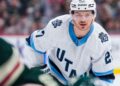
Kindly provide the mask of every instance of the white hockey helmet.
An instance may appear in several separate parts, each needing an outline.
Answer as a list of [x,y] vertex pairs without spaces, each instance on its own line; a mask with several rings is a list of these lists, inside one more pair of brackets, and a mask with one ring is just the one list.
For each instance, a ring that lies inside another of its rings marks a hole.
[[94,0],[72,0],[70,4],[70,9],[71,11],[78,10],[82,10],[80,11],[85,10],[90,10],[94,11],[94,15],[96,16],[96,4]]

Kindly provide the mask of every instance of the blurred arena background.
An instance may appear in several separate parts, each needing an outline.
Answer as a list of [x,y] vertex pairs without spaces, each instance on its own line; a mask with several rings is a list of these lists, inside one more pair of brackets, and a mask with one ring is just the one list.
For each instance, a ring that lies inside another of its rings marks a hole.
[[[69,2],[72,0],[0,0],[0,37],[2,37],[8,39],[9,39],[9,41],[14,43],[16,46],[23,47],[24,41],[24,38],[28,35],[30,35],[33,31],[37,29],[41,29],[45,27],[49,20],[57,16],[64,14],[69,13]],[[97,4],[97,16],[96,21],[100,23],[107,31],[111,36],[112,38],[112,42],[114,54],[114,56],[116,59],[120,59],[120,20],[120,0],[96,0]],[[21,44],[22,42],[23,44]]]
[[[57,16],[64,14],[69,13],[69,2],[72,0],[0,0],[0,34],[3,35],[27,35],[31,33],[32,32],[37,29],[41,29],[47,24],[49,20]],[[111,34],[120,34],[120,0],[96,0],[97,4],[97,16],[96,21],[100,23],[103,27],[105,27],[107,31]]]
[[[0,36],[16,46],[21,52],[21,54],[23,49],[24,49],[25,40],[23,39],[25,38],[29,35],[35,30],[44,28],[46,24],[47,24],[49,20],[57,16],[64,14],[69,13],[69,2],[72,0],[0,0]],[[120,28],[120,0],[96,0],[97,6],[97,16],[96,21],[100,23],[106,30],[110,35],[112,39],[113,53],[113,58],[115,58],[115,64],[116,68],[120,68]],[[119,69],[115,71],[116,74],[120,74],[120,70]]]

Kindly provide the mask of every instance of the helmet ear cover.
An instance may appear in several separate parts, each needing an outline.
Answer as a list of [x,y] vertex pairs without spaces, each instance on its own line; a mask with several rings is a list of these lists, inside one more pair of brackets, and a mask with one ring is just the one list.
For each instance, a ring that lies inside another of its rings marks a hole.
[[70,11],[71,14],[73,15],[74,14],[74,10]]
[[93,9],[92,12],[93,16],[95,13]]

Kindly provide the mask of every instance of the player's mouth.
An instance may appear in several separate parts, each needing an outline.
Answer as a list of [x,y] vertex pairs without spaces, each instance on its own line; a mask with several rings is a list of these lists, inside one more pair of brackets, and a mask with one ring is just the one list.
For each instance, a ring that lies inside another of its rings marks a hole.
[[85,29],[85,28],[87,24],[80,24],[81,29]]
[[86,26],[86,24],[79,24],[82,26]]

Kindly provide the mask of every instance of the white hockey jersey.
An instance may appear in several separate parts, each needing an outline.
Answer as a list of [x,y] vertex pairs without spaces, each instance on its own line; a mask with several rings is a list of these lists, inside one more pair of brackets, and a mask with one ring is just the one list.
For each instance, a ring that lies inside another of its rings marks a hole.
[[83,38],[79,39],[76,37],[74,32],[73,27],[71,16],[72,15],[63,15],[51,20],[48,24],[44,29],[33,32],[30,38],[30,46],[37,52],[42,54],[47,53],[48,56],[46,61],[46,56],[44,59],[44,63],[47,63],[51,70],[51,73],[61,80],[61,81],[65,83],[71,79],[71,77],[75,77],[74,76],[78,77],[82,75],[91,69],[96,76],[100,76],[110,74],[114,73],[113,72],[113,66],[112,61],[113,59],[111,53],[111,41],[109,36],[105,30],[97,23],[95,22],[91,25],[89,33],[86,34]]

